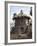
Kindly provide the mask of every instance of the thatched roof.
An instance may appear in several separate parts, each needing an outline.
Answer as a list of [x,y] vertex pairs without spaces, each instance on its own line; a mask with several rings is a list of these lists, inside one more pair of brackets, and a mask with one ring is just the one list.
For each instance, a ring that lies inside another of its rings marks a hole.
[[26,18],[30,19],[31,17],[31,15],[24,14],[21,9],[21,12],[17,14],[14,14],[14,15],[13,19],[22,18]]
[[18,13],[20,14],[18,14],[13,17],[13,19],[22,18],[26,18],[30,19],[31,17],[31,15],[29,15]]

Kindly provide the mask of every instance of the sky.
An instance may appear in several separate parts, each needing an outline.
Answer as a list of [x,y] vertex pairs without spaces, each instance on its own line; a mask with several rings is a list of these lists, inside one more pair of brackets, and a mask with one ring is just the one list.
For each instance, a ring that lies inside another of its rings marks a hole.
[[12,20],[14,12],[15,13],[17,14],[20,13],[21,9],[22,10],[24,14],[30,14],[30,7],[25,6],[21,7],[23,6],[10,6],[10,10],[11,20],[11,24],[12,22],[14,27],[14,24],[16,22]]
[[21,7],[23,6],[10,6],[10,11],[12,16],[14,13],[19,13],[22,9],[23,13],[28,14],[30,13],[30,7],[25,6]]

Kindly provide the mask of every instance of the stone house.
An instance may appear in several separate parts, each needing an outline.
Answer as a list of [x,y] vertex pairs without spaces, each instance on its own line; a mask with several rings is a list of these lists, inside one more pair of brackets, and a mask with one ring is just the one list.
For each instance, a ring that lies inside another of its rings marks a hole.
[[[18,38],[30,38],[27,36],[31,35],[32,38],[32,24],[33,23],[29,23],[30,18],[31,20],[30,16],[28,16],[25,14],[24,14],[22,10],[21,10],[19,14],[17,15],[15,12],[13,19],[14,21],[15,19],[15,35],[16,33]],[[30,31],[31,29],[31,33]],[[29,34],[30,32],[31,34]],[[20,36],[21,37],[19,37],[19,36]]]

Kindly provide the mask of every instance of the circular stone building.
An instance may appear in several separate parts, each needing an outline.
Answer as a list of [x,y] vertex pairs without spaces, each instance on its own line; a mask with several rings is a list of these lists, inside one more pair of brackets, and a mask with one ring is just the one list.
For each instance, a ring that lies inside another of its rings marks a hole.
[[[22,38],[20,39],[25,38],[23,39],[27,38],[26,39],[28,38],[32,38],[32,23],[29,23],[29,21],[31,18],[31,17],[23,13],[22,9],[18,15],[16,14],[14,14],[13,20],[15,20],[15,34],[18,34],[16,35],[17,37],[16,38],[18,39]],[[31,33],[31,34],[30,35],[30,33]],[[15,38],[14,38],[14,39],[15,39]]]

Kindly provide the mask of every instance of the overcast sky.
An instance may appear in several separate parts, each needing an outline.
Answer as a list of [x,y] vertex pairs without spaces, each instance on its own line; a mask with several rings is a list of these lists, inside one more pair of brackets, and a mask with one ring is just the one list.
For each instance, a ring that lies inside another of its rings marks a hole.
[[22,9],[23,11],[23,13],[28,14],[30,13],[30,7],[22,6],[24,7],[20,6],[11,6],[10,9],[11,15],[15,14],[13,13],[19,13]]

